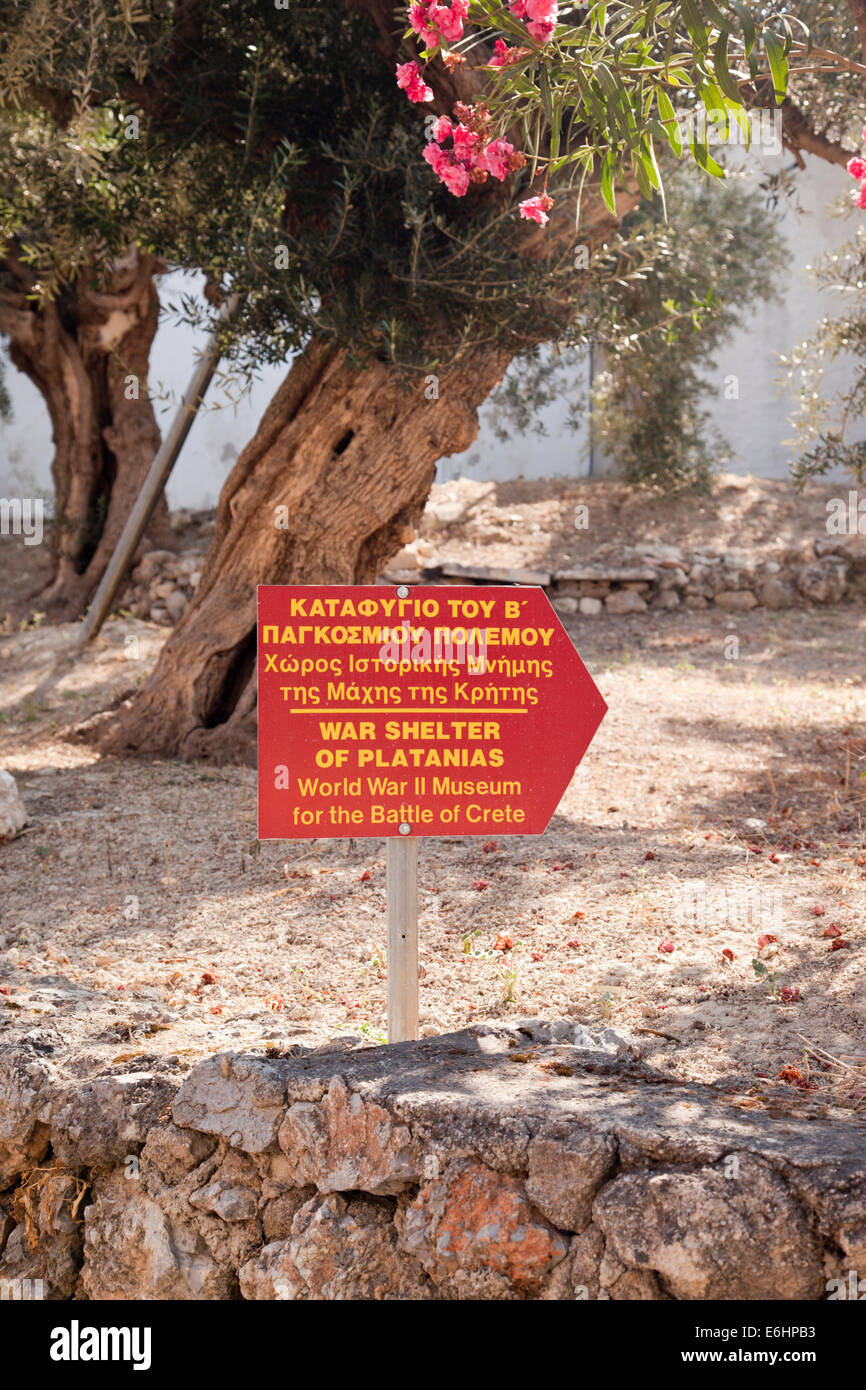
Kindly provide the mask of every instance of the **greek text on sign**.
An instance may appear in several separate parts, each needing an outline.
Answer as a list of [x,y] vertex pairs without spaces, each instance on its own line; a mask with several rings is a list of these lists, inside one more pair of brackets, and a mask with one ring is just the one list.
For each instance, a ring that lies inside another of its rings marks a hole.
[[544,830],[605,713],[606,704],[541,589],[508,587],[260,586],[258,593],[259,835],[264,840],[339,836],[537,834]]

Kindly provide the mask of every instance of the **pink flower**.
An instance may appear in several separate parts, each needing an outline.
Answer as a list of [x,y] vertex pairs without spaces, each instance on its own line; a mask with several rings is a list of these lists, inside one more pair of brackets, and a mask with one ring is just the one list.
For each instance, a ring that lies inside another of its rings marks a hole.
[[399,88],[406,91],[407,96],[411,102],[428,102],[432,100],[434,95],[433,90],[426,84],[416,61],[412,61],[396,65],[397,84]]
[[497,39],[494,46],[494,55],[487,66],[496,69],[506,68],[518,62],[523,58],[531,54],[531,49],[523,47],[510,47],[501,39]]
[[430,143],[423,149],[423,157],[431,166],[436,174],[441,178],[444,169],[450,162],[449,155],[435,143]]
[[[485,105],[470,105],[458,102],[453,109],[456,121],[446,116],[440,117],[432,126],[432,139],[423,150],[423,156],[452,194],[462,198],[472,184],[483,184],[491,174],[500,181],[525,164],[525,156],[504,139],[489,139],[490,113]],[[546,205],[553,205],[548,198]],[[450,138],[450,146],[444,143]]]
[[468,14],[469,0],[453,0],[450,9],[446,6],[431,3],[430,7],[431,17],[443,38],[450,42],[456,42],[462,37],[464,21]]
[[454,127],[452,122],[448,116],[441,116],[432,127],[432,139],[441,145],[447,137],[453,133]]
[[540,21],[527,23],[527,33],[539,43],[546,43],[551,39],[555,30],[555,21]]
[[546,43],[553,35],[558,17],[558,0],[512,0],[508,8],[516,18],[525,20],[528,32],[537,42]]
[[547,224],[549,220],[547,210],[553,206],[553,199],[546,195],[540,195],[528,199],[519,204],[519,215],[526,220],[534,221],[543,226]]
[[470,169],[456,160],[452,151],[443,150],[438,144],[432,143],[426,146],[422,155],[440,179],[454,196],[463,197],[467,191],[471,181]]
[[488,144],[482,155],[484,165],[490,174],[500,181],[504,181],[510,171],[509,160],[514,151],[514,147],[504,139],[495,139]]
[[866,176],[866,159],[859,156],[855,156],[850,159],[846,166],[848,173],[854,178],[858,180],[863,180]]
[[446,166],[440,173],[442,181],[451,193],[458,198],[464,196],[470,185],[471,177],[469,169],[462,164],[454,163]]
[[410,25],[415,32],[419,34],[428,48],[437,47],[443,39],[449,42],[455,42],[463,36],[463,26],[469,10],[469,0],[452,0],[450,7],[436,2],[436,0],[419,0],[410,6],[408,13]]
[[854,196],[855,205],[860,209],[866,209],[866,182],[861,184],[860,188]]
[[558,8],[558,0],[525,0],[525,6],[526,12],[530,19],[537,21],[556,21]]
[[411,27],[422,39],[426,47],[433,48],[439,44],[439,36],[436,30],[432,28],[428,20],[428,5],[424,3],[415,3],[409,9],[408,16]]
[[472,160],[474,156],[474,146],[479,142],[479,135],[460,124],[453,131],[453,138],[454,150],[458,158]]
[[862,142],[866,143],[866,126],[865,124],[861,133]]

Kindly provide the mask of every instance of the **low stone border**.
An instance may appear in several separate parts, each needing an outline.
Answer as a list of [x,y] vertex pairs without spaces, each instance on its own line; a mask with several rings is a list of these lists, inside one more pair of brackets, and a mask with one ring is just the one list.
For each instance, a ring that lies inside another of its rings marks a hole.
[[85,1081],[62,1073],[39,1042],[0,1051],[0,1181],[5,1185],[0,1212],[0,1279],[7,1297],[37,1288],[49,1298],[146,1299],[792,1299],[844,1298],[866,1268],[866,1132],[852,1117],[742,1108],[716,1088],[660,1080],[638,1061],[627,1037],[563,1020],[556,1024],[484,1027],[391,1048],[327,1049],[292,1057],[214,1055],[183,1077],[180,1059],[153,1059],[150,1071],[113,1070]]
[[[758,606],[775,609],[806,603],[828,604],[840,601],[866,573],[866,550],[841,538],[819,536],[783,550],[774,549],[772,558],[761,559],[748,552],[713,552],[708,549],[685,550],[673,545],[621,547],[614,558],[596,557],[583,564],[557,570],[490,566],[475,562],[453,563],[439,559],[433,542],[417,537],[390,562],[380,579],[381,583],[470,584],[519,584],[543,587],[560,614],[593,617],[604,611],[615,614],[641,613],[651,609],[704,609],[714,605],[729,611],[747,611]],[[133,616],[170,627],[183,616],[201,579],[212,523],[202,523],[192,536],[192,548],[181,551],[155,550],[145,553],[132,573],[118,605]]]
[[759,607],[778,609],[803,603],[828,604],[842,600],[858,577],[866,574],[866,552],[842,539],[823,536],[775,554],[782,558],[760,559],[747,552],[715,553],[707,549],[686,551],[675,545],[661,545],[640,549],[634,562],[610,563],[601,559],[557,571],[487,567],[476,563],[436,565],[435,553],[429,542],[413,542],[389,563],[382,580],[391,583],[448,582],[539,585],[546,589],[558,613],[595,616],[604,611],[616,614],[640,613],[652,609],[705,609],[714,605],[733,613]]

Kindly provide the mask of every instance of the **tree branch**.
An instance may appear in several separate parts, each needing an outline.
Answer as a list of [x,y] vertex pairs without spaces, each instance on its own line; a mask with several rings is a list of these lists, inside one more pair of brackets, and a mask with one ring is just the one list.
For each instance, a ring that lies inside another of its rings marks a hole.
[[845,167],[853,152],[812,127],[807,118],[791,99],[787,98],[782,105],[782,136],[784,146],[792,152],[802,166],[802,152],[814,155],[826,161]]

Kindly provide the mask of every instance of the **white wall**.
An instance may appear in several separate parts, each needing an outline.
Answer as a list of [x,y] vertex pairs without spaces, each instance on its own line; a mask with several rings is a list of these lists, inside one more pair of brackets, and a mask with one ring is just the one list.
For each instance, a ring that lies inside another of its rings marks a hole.
[[[807,172],[795,182],[798,211],[786,209],[782,227],[790,253],[786,274],[787,286],[780,303],[759,304],[719,353],[715,374],[717,394],[714,406],[707,402],[716,424],[734,449],[732,471],[781,478],[788,474],[791,457],[790,397],[780,393],[781,368],[776,357],[810,335],[820,318],[839,312],[839,299],[819,290],[809,269],[815,260],[833,251],[853,236],[857,219],[865,215],[852,209],[844,216],[830,216],[827,209],[838,208],[839,198],[857,188],[844,169],[807,156]],[[840,362],[827,372],[826,389],[831,393],[841,387],[849,373]],[[724,399],[724,382],[729,373],[738,375],[739,400]],[[767,168],[779,167],[781,161],[767,159]]]
[[[212,506],[243,445],[252,437],[264,410],[286,372],[286,367],[262,368],[249,394],[234,406],[218,379],[214,379],[205,398],[205,407],[195,421],[167,488],[171,508]],[[14,417],[11,423],[0,422],[0,496],[49,492],[52,450],[50,422],[40,393],[5,360],[5,381],[13,404]],[[151,386],[158,420],[163,433],[193,369],[196,355],[206,341],[206,334],[177,323],[167,311],[159,326],[151,356]],[[183,293],[190,294],[201,288],[204,278],[176,273],[163,277],[159,286],[160,298],[165,310]]]
[[[714,370],[706,378],[716,384],[716,395],[707,397],[704,405],[732,449],[731,472],[778,478],[787,476],[792,453],[784,441],[791,439],[791,401],[779,393],[780,366],[776,356],[810,335],[819,319],[834,311],[834,300],[819,291],[807,269],[817,257],[836,248],[853,235],[853,217],[866,215],[829,216],[828,209],[856,186],[843,169],[807,156],[807,170],[796,182],[796,210],[786,204],[781,229],[790,253],[781,303],[744,306],[743,325],[720,350]],[[491,406],[482,409],[482,428],[475,443],[466,452],[441,460],[436,475],[440,482],[464,475],[479,479],[534,478],[549,476],[585,476],[588,471],[588,432],[572,433],[563,427],[568,404],[557,402],[543,414],[548,437],[518,436],[502,446],[491,429]],[[790,160],[741,152],[754,180],[790,164]],[[739,399],[725,399],[726,377],[737,376]],[[846,373],[841,366],[826,375],[830,390],[842,383]],[[595,472],[603,471],[604,460],[595,458]]]
[[[810,334],[818,318],[833,310],[833,303],[810,282],[807,269],[816,255],[838,246],[851,235],[852,222],[826,214],[831,203],[854,185],[842,169],[811,159],[806,174],[796,182],[800,213],[786,208],[782,229],[791,251],[787,287],[781,304],[744,306],[743,325],[719,353],[714,376],[718,391],[710,412],[733,448],[733,471],[771,477],[784,477],[788,470],[789,402],[779,396],[777,354]],[[214,504],[221,486],[241,448],[253,434],[264,409],[287,368],[263,368],[251,394],[234,407],[207,410],[196,421],[168,487],[170,505],[200,507]],[[478,479],[586,475],[588,463],[587,434],[563,429],[568,403],[556,402],[544,412],[547,437],[530,434],[500,442],[491,427],[491,407],[483,408],[481,434],[468,451],[440,461],[437,476],[441,481],[465,474]],[[11,424],[0,423],[0,495],[25,495],[50,489],[51,430],[41,397],[23,376],[7,366],[6,376],[16,416]],[[152,359],[152,383],[159,394],[180,395],[204,336],[165,318],[158,331]],[[174,275],[164,278],[159,290],[164,304],[201,283],[197,278]],[[733,374],[739,378],[739,400],[724,399],[725,378]],[[226,398],[216,382],[208,392],[207,406],[222,404]],[[161,400],[157,407],[162,428],[170,414],[169,404]],[[780,162],[767,159],[760,165],[748,155],[746,163],[756,171]]]

